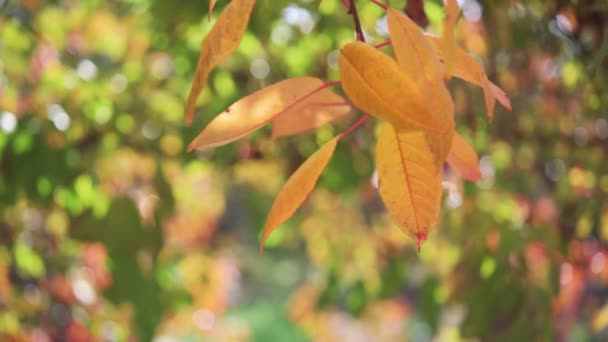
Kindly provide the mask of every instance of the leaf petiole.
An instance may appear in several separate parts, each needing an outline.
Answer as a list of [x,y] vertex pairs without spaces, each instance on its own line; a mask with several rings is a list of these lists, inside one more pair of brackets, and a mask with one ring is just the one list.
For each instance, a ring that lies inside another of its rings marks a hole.
[[344,138],[347,135],[351,133],[361,126],[369,117],[369,114],[365,114],[365,115],[360,118],[360,119],[347,129],[338,136],[338,140],[340,140]]
[[387,5],[382,3],[377,0],[369,0],[373,3],[380,7],[386,11],[388,8],[388,6]]

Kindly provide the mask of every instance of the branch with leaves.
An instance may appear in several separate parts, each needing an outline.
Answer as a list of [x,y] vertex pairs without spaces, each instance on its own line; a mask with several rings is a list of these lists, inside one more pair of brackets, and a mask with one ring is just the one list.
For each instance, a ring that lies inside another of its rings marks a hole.
[[[290,218],[311,192],[334,152],[338,142],[359,127],[371,115],[381,120],[381,127],[376,147],[376,165],[379,181],[379,192],[391,217],[405,232],[416,240],[419,249],[438,220],[441,207],[442,187],[442,169],[445,161],[467,180],[476,181],[481,178],[478,159],[474,149],[455,131],[454,104],[445,82],[453,76],[482,87],[488,116],[492,118],[496,101],[510,110],[510,103],[504,91],[490,81],[480,65],[467,53],[457,46],[454,33],[460,10],[455,0],[447,0],[442,36],[436,37],[423,32],[417,24],[400,11],[374,0],[369,0],[386,10],[390,40],[374,46],[366,44],[356,5],[354,0],[342,0],[353,20],[356,40],[342,47],[339,59],[340,80],[327,82],[315,77],[300,77],[283,80],[255,92],[237,101],[213,119],[188,147],[189,151],[219,146],[239,139],[271,122],[273,137],[288,136],[303,133],[349,114],[353,107],[367,113],[349,128],[326,143],[303,163],[288,180],[275,199],[262,234],[261,247],[273,231]],[[226,7],[203,42],[195,76],[186,107],[186,124],[191,124],[197,100],[211,71],[237,48],[255,4],[255,0],[232,0]],[[394,58],[377,49],[387,45],[392,45]],[[341,85],[348,101],[329,88]]]

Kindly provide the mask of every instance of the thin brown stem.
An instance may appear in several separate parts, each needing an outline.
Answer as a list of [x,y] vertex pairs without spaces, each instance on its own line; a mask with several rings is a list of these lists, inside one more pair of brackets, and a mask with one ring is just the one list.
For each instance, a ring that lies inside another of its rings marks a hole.
[[358,13],[356,7],[355,0],[349,0],[349,13],[352,15],[354,23],[356,35],[356,39],[359,41],[365,42],[365,40]]

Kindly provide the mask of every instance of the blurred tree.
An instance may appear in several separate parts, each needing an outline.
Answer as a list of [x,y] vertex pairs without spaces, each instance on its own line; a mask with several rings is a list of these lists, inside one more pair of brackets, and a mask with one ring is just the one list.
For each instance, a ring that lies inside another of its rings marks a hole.
[[[338,79],[337,50],[354,39],[353,21],[340,1],[258,1],[239,49],[211,74],[192,127],[184,128],[182,115],[202,40],[228,2],[219,0],[210,22],[207,18],[208,1],[100,0],[0,0],[0,339],[20,341],[151,340],[321,340],[448,340],[604,340],[608,338],[608,198],[608,120],[605,113],[608,106],[608,4],[604,1],[460,1],[463,16],[456,29],[458,42],[482,62],[486,71],[511,97],[514,112],[498,111],[489,125],[481,91],[455,79],[448,84],[455,100],[458,128],[480,154],[483,179],[476,183],[465,182],[446,167],[444,179],[444,207],[440,224],[419,255],[411,241],[388,219],[374,186],[375,123],[370,121],[339,146],[316,189],[299,212],[269,239],[265,256],[258,255],[258,236],[274,197],[285,180],[320,145],[355,121],[354,115],[306,135],[273,140],[267,127],[240,141],[211,152],[185,153],[185,145],[216,115],[239,98],[286,77],[314,75],[327,80]],[[385,12],[369,0],[356,1],[367,41],[378,44],[387,38]],[[440,1],[423,1],[424,17],[413,1],[391,0],[384,3],[406,10],[433,33],[440,33],[444,13]]]

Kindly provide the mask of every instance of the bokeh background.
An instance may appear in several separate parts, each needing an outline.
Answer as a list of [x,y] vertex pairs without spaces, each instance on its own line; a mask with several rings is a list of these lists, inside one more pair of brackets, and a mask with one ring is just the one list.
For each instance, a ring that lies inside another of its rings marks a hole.
[[[200,153],[185,153],[185,145],[218,113],[240,97],[286,77],[309,75],[336,80],[338,48],[354,39],[353,23],[339,0],[259,0],[239,50],[211,74],[192,128],[183,125],[183,111],[198,57],[200,43],[227,1],[219,0],[211,22],[207,19],[207,1],[117,0],[0,0],[0,341],[430,341],[584,341],[608,339],[608,24],[608,4],[604,1],[460,0],[464,12],[458,27],[458,41],[484,64],[490,78],[505,89],[513,102],[512,114],[499,108],[491,125],[485,115],[482,91],[456,79],[449,83],[456,105],[458,130],[473,143],[481,158],[483,181],[466,183],[446,167],[444,207],[441,222],[418,254],[412,241],[389,221],[374,185],[375,120],[370,120],[341,144],[313,194],[296,215],[271,237],[264,255],[258,253],[260,231],[275,195],[289,175],[321,144],[350,125],[362,114],[355,112],[337,122],[301,136],[271,140],[268,127],[230,145]],[[369,42],[381,43],[388,32],[382,11],[369,1],[358,0],[358,8]],[[429,32],[440,33],[443,10],[440,0],[424,1]],[[405,8],[406,1],[390,0],[391,7]]]

